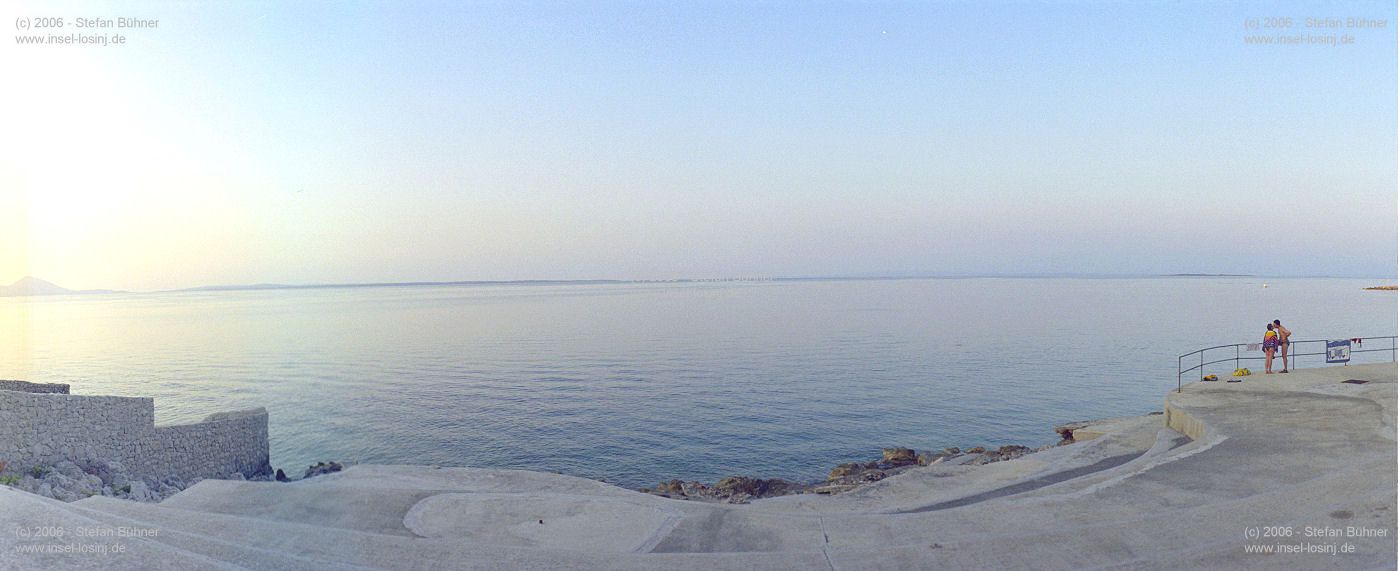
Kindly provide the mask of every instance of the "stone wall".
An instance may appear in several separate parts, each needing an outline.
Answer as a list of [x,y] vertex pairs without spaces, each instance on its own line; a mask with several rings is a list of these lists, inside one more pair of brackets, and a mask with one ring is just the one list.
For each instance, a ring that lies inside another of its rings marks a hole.
[[20,392],[37,393],[69,394],[69,385],[65,384],[33,383],[16,380],[0,380],[0,390],[4,390]]
[[196,478],[223,477],[235,471],[249,477],[270,472],[269,459],[268,414],[263,407],[241,411],[212,414],[197,424],[161,426],[155,428],[162,463],[160,473],[175,476],[186,481]]
[[197,424],[155,427],[153,398],[143,398],[49,394],[0,390],[0,461],[8,464],[7,472],[26,470],[34,466],[50,466],[66,460],[85,466],[97,461],[120,462],[131,476],[164,478],[172,475],[182,479],[225,477],[239,471],[247,477],[269,471],[268,416],[264,409],[215,414]]

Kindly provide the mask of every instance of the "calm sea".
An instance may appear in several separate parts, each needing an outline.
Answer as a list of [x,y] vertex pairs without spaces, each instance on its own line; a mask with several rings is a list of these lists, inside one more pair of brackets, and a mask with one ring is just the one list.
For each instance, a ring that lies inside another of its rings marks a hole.
[[[817,480],[839,462],[876,457],[881,446],[931,447],[1050,443],[1057,422],[1159,411],[1164,392],[1176,386],[1177,355],[1203,346],[1260,340],[1266,321],[1279,318],[1301,339],[1396,335],[1396,293],[1362,290],[1389,280],[1217,278],[1099,279],[987,279],[983,278],[658,284],[433,286],[110,295],[0,299],[0,378],[72,383],[74,394],[154,396],[158,423],[192,422],[219,410],[264,406],[271,412],[272,464],[298,476],[307,464],[325,460],[552,470],[637,487],[676,477],[709,481],[733,474]],[[1386,352],[1355,355],[1356,361],[1391,360]],[[1298,365],[1320,366],[1316,356]]]

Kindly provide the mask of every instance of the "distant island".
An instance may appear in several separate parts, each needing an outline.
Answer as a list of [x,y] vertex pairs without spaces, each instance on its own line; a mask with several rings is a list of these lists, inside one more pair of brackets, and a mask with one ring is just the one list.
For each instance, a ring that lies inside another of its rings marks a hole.
[[0,287],[0,297],[17,297],[63,295],[90,294],[119,293],[113,290],[71,290],[47,281],[30,276],[26,276],[7,286]]
[[511,280],[507,281],[439,281],[348,283],[328,284],[265,284],[204,286],[172,290],[174,292],[210,292],[276,290],[291,289],[329,289],[354,288],[446,286],[481,285],[579,285],[633,283],[625,280]]
[[1251,274],[1234,274],[1190,273],[1177,273],[1175,274],[1165,274],[1164,277],[1255,277]]
[[1397,291],[1400,287],[1396,285],[1383,285],[1381,286],[1375,286],[1363,288],[1366,290],[1381,291]]

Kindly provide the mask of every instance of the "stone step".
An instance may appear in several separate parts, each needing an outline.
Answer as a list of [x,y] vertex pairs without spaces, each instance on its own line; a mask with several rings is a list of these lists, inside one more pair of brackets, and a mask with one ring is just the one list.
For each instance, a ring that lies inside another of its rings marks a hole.
[[277,565],[266,567],[260,558],[267,554],[267,563],[276,563],[275,559],[285,558],[290,568],[325,568],[327,563],[368,568],[386,568],[394,556],[423,548],[410,538],[361,532],[337,528],[256,519],[242,516],[174,509],[155,504],[101,497],[92,497],[70,504],[97,519],[108,517],[111,524],[155,527],[161,530],[156,540],[184,549],[249,568],[283,568]]
[[[142,569],[156,571],[198,569],[238,569],[242,567],[206,555],[211,546],[204,542],[190,548],[172,544],[167,540],[176,533],[161,524],[156,537],[114,537],[118,527],[150,529],[151,525],[78,507],[55,500],[0,486],[0,519],[6,530],[0,537],[0,569],[9,570],[39,569]],[[27,549],[46,546],[70,547],[87,551],[64,553],[35,553]],[[63,536],[35,536],[36,530],[62,530]],[[284,561],[282,567],[295,569],[291,561]]]
[[[1279,558],[1245,554],[1242,546],[1248,543],[1273,543],[1281,540],[1246,540],[1245,530],[1262,522],[1295,529],[1296,536],[1281,543],[1309,541],[1300,535],[1305,526],[1345,527],[1351,525],[1382,528],[1394,526],[1394,514],[1386,510],[1396,502],[1395,491],[1383,491],[1367,496],[1349,496],[1346,520],[1317,516],[1340,507],[1331,499],[1300,494],[1299,501],[1280,506],[1273,495],[1262,495],[1182,509],[1141,510],[1135,515],[1101,521],[1076,518],[1068,512],[1062,525],[1043,525],[1031,533],[1012,531],[1007,525],[952,537],[914,521],[878,523],[827,518],[826,527],[832,539],[827,551],[835,568],[866,568],[1113,569],[1180,569],[1385,568],[1393,565],[1396,538],[1313,539],[1313,543],[1350,542],[1357,550],[1343,559],[1328,554],[1292,555],[1282,565]],[[1022,500],[990,509],[1004,517],[1027,508]],[[1222,534],[1216,526],[1222,523],[1239,531],[1235,534]],[[1342,475],[1334,480],[1355,480],[1362,471]],[[1032,551],[1024,551],[1024,546],[1038,546]]]
[[1093,441],[1061,446],[1012,460],[975,467],[950,466],[944,463],[918,468],[844,494],[822,497],[810,495],[787,496],[760,500],[754,504],[768,510],[795,513],[905,513],[936,510],[978,503],[1000,497],[1063,494],[1088,488],[1110,479],[1128,477],[1143,466],[1159,464],[1189,452],[1190,441],[1174,430],[1146,428],[1128,437],[1115,434]]
[[478,493],[524,493],[537,492],[582,495],[629,496],[635,491],[598,481],[566,475],[519,470],[395,465],[357,465],[339,472],[284,484],[294,486],[355,486],[382,487],[386,481],[392,481],[392,486],[399,489],[418,489]]
[[[1389,465],[1385,461],[1353,465],[1318,478],[1244,497],[1208,497],[1209,501],[1189,503],[1135,492],[1135,484],[1125,483],[1122,489],[1106,489],[1101,493],[1082,491],[1059,496],[1002,498],[980,505],[894,517],[882,514],[824,515],[824,527],[833,553],[867,545],[881,545],[892,549],[928,545],[930,537],[945,548],[971,552],[994,551],[999,546],[1032,544],[1063,546],[1068,553],[1079,540],[1099,541],[1108,538],[1165,553],[1187,546],[1242,545],[1244,529],[1266,521],[1275,526],[1309,526],[1383,525],[1394,522],[1394,513],[1385,506],[1393,506],[1396,495],[1393,489],[1369,494],[1347,494],[1348,504],[1339,504],[1337,498],[1306,493],[1309,489],[1323,488],[1368,490],[1367,476],[1383,471]],[[1238,522],[1239,533],[1220,537],[1219,522]],[[1086,501],[1098,504],[1092,514],[1081,510]],[[1375,553],[1393,553],[1393,549],[1378,549]],[[1280,495],[1291,499],[1285,503],[1278,502]],[[1346,509],[1343,516],[1326,516]]]
[[[298,564],[308,561],[319,563],[319,568],[330,566],[413,570],[526,568],[535,569],[654,569],[660,567],[687,569],[740,569],[792,567],[809,568],[826,567],[825,557],[819,549],[798,553],[666,554],[616,553],[512,547],[471,541],[470,537],[445,540],[402,537],[296,523],[260,520],[236,515],[196,512],[97,496],[70,505],[97,518],[106,517],[132,525],[146,525],[162,528],[159,541],[241,566],[256,568],[283,568],[277,566],[263,567],[257,553],[240,554],[227,546],[257,546],[257,552],[270,552],[292,558]],[[179,529],[180,533],[165,533],[166,529]],[[210,543],[207,538],[218,538],[218,542]]]
[[423,499],[441,492],[435,490],[374,488],[360,487],[347,489],[337,486],[308,486],[271,482],[250,482],[223,480],[205,480],[160,503],[163,508],[232,515],[268,521],[277,521],[408,537],[414,536],[402,523],[409,509]]

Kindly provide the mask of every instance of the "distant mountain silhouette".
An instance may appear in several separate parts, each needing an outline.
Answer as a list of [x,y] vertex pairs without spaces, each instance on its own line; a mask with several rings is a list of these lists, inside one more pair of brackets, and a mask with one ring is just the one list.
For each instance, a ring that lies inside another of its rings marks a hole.
[[71,290],[41,279],[30,276],[26,276],[11,284],[0,288],[0,297],[13,297],[84,294],[116,293],[112,290]]
[[[600,280],[528,280],[407,282],[336,283],[318,284],[301,284],[297,285],[281,284],[220,285],[168,290],[174,292],[212,292],[235,291],[278,290],[323,289],[398,287],[449,286],[462,286],[477,285],[481,286],[504,285],[558,285],[643,283],[630,280]],[[669,280],[673,281],[692,281],[690,280]]]

